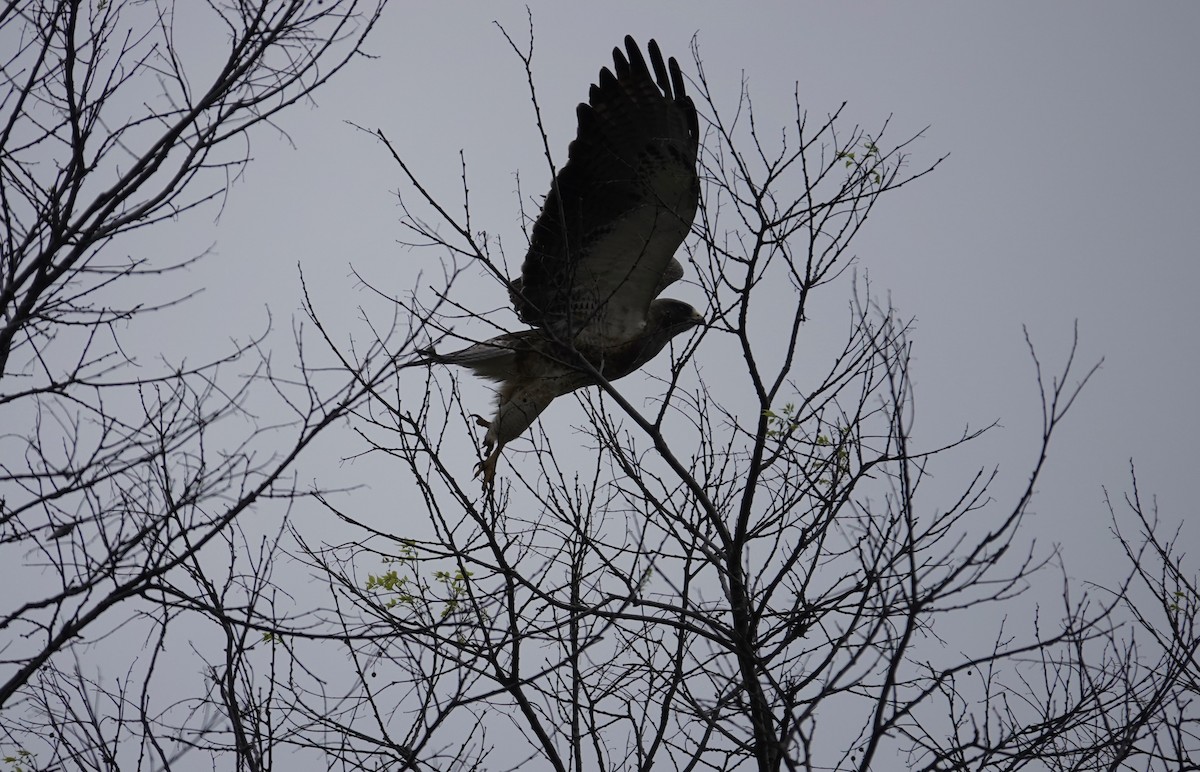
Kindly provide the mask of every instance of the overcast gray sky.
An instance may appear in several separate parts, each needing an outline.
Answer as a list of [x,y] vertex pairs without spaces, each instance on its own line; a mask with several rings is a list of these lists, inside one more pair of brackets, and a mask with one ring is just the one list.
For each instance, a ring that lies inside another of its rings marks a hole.
[[[692,73],[688,43],[696,35],[708,74],[731,107],[740,77],[748,79],[760,126],[786,123],[796,82],[803,107],[820,117],[848,101],[847,117],[871,129],[890,116],[894,140],[926,129],[912,150],[913,168],[951,154],[935,174],[885,199],[857,241],[858,264],[906,315],[915,316],[917,437],[931,442],[998,419],[1003,426],[958,456],[964,467],[1001,465],[1000,494],[1023,484],[1040,427],[1039,404],[1021,326],[1027,326],[1049,370],[1060,365],[1078,319],[1083,363],[1106,360],[1058,438],[1035,507],[1039,537],[1063,542],[1073,574],[1098,578],[1082,566],[1109,541],[1101,487],[1122,491],[1133,459],[1144,491],[1156,494],[1163,514],[1173,522],[1191,513],[1200,413],[1196,406],[1197,246],[1200,241],[1200,157],[1197,153],[1200,5],[1088,3],[760,4],[612,2],[596,5],[533,3],[535,73],[552,149],[562,157],[574,130],[574,107],[625,34],[657,40]],[[319,96],[319,108],[293,111],[282,121],[296,147],[260,133],[251,165],[215,228],[206,220],[172,243],[217,244],[217,255],[198,270],[208,294],[187,312],[207,322],[178,334],[219,342],[263,321],[269,304],[278,322],[298,305],[297,263],[303,266],[327,314],[354,329],[355,306],[365,300],[348,267],[399,293],[411,287],[417,270],[436,270],[436,254],[403,249],[395,196],[402,177],[381,146],[345,122],[383,129],[428,184],[451,201],[459,195],[459,149],[469,164],[475,224],[504,239],[510,261],[521,257],[514,174],[521,173],[526,196],[543,194],[547,175],[520,64],[492,21],[502,22],[519,41],[528,35],[523,3],[463,3],[394,5],[368,46],[379,59],[359,62]],[[498,286],[477,300],[489,309],[504,302]],[[849,298],[849,281],[824,292]]]
[[[1129,486],[1129,461],[1171,525],[1192,515],[1200,417],[1196,398],[1200,215],[1200,158],[1194,137],[1200,127],[1200,3],[772,3],[610,2],[600,4],[533,2],[534,74],[552,151],[562,160],[575,129],[575,107],[627,33],[642,43],[653,37],[694,76],[689,44],[694,35],[718,100],[732,110],[745,77],[761,128],[782,126],[794,116],[793,93],[814,118],[848,103],[846,121],[873,130],[888,119],[893,142],[924,132],[910,150],[914,171],[950,154],[935,173],[883,199],[854,245],[858,269],[914,323],[917,442],[930,447],[997,420],[1001,426],[938,467],[939,480],[954,490],[975,467],[1001,467],[995,495],[1010,495],[1026,483],[1041,431],[1040,405],[1022,327],[1027,327],[1049,372],[1059,371],[1078,321],[1081,368],[1106,360],[1057,436],[1027,535],[1062,544],[1069,571],[1077,578],[1110,581],[1114,551],[1102,488],[1119,494]],[[195,215],[142,232],[114,247],[174,262],[214,245],[213,254],[182,277],[188,287],[205,286],[202,297],[150,319],[158,337],[131,337],[130,344],[199,362],[264,328],[270,308],[280,363],[291,354],[290,325],[300,306],[299,266],[317,305],[338,335],[365,335],[360,304],[386,325],[389,308],[362,288],[351,268],[386,292],[405,293],[422,271],[439,277],[438,251],[405,249],[395,191],[406,185],[382,144],[349,124],[382,130],[435,194],[451,203],[460,196],[460,150],[469,166],[474,225],[501,239],[514,268],[523,253],[515,175],[526,198],[543,195],[549,179],[521,65],[493,21],[501,22],[519,42],[529,35],[524,2],[395,3],[367,45],[376,58],[356,62],[317,97],[280,117],[288,138],[263,130],[252,139],[253,162],[232,188],[220,217]],[[329,485],[368,484],[353,495],[356,513],[386,524],[412,488],[384,464],[327,465]],[[843,332],[852,287],[849,276],[821,291],[830,313],[810,319],[806,335]],[[306,503],[292,514],[314,541],[348,539],[341,525]],[[560,399],[547,414],[556,449],[572,447],[578,407]],[[478,280],[458,301],[489,310],[507,302],[499,285]],[[701,348],[694,362],[715,382],[730,365]],[[322,449],[305,474],[362,449],[349,445]],[[466,397],[486,413],[488,389],[464,376]],[[830,365],[815,348],[801,352],[802,365],[821,372]],[[700,305],[702,293],[683,284],[670,294]],[[1196,528],[1189,525],[1181,545],[1200,546]],[[457,459],[468,476],[475,458]],[[645,391],[631,376],[621,387]]]

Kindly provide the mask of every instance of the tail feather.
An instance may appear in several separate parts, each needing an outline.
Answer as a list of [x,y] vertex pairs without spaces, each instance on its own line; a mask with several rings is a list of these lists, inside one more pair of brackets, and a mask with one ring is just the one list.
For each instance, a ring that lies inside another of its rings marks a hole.
[[478,376],[495,381],[505,381],[515,376],[516,358],[519,352],[528,348],[522,333],[501,336],[479,343],[458,351],[440,354],[431,348],[419,349],[418,353],[425,362],[461,366],[469,369]]

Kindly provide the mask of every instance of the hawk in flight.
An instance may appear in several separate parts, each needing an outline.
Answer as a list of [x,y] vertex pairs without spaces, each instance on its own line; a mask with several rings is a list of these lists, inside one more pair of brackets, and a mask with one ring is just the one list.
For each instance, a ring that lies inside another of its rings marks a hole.
[[649,65],[631,36],[625,38],[625,52],[614,48],[612,70],[602,69],[586,103],[577,107],[578,131],[533,228],[520,276],[509,283],[509,295],[519,318],[533,329],[502,335],[453,353],[422,352],[425,361],[459,365],[499,384],[497,408],[492,420],[477,419],[487,430],[484,443],[487,455],[476,471],[491,483],[503,445],[523,433],[556,397],[598,382],[597,375],[610,382],[633,372],[656,356],[674,336],[706,322],[697,310],[682,301],[657,297],[670,284],[683,276],[683,267],[673,255],[688,234],[698,206],[699,184],[696,168],[699,136],[697,114],[675,58],[665,62],[655,41],[648,42]]

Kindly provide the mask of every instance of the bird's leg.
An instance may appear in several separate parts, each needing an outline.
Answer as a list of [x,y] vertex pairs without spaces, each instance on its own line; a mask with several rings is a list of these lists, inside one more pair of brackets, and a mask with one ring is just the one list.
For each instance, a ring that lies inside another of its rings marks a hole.
[[487,454],[483,460],[477,464],[474,476],[482,478],[485,485],[491,485],[494,479],[497,462],[504,443],[497,441],[493,428],[494,422],[488,420],[477,414],[470,414],[477,424],[489,431],[484,439],[484,448]]
[[494,481],[496,466],[499,456],[499,452],[493,452],[482,461],[477,464],[474,476],[481,478],[484,484],[488,486],[492,485]]
[[495,472],[502,445],[495,446],[489,441],[485,441],[485,448],[488,452],[487,456],[477,464],[474,476],[481,477],[485,485],[490,486],[494,480]]

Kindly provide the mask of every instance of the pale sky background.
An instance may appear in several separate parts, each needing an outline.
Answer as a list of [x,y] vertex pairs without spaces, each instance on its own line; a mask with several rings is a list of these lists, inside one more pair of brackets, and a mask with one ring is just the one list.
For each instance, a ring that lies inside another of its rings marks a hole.
[[[1034,504],[1027,537],[1062,544],[1069,572],[1078,579],[1110,580],[1115,553],[1102,488],[1119,496],[1129,486],[1129,459],[1137,464],[1140,485],[1172,526],[1192,516],[1200,416],[1196,398],[1200,215],[1200,87],[1200,3],[845,3],[609,2],[597,4],[533,2],[534,72],[552,151],[562,160],[575,128],[575,107],[627,33],[643,44],[652,37],[693,76],[689,42],[695,34],[713,86],[732,109],[741,77],[747,78],[760,126],[780,127],[793,116],[793,91],[815,119],[849,102],[845,121],[873,130],[890,117],[893,143],[925,130],[910,152],[914,171],[949,153],[936,173],[883,199],[854,245],[859,267],[914,325],[917,442],[933,445],[998,419],[1002,426],[946,461],[936,479],[954,490],[976,467],[1001,468],[994,494],[1006,504],[1026,480],[1040,434],[1040,404],[1021,325],[1028,327],[1048,373],[1059,371],[1078,320],[1080,373],[1102,356],[1106,362],[1060,430]],[[204,295],[149,322],[159,336],[143,339],[147,352],[164,348],[197,362],[262,329],[271,310],[278,364],[292,357],[290,326],[300,311],[299,264],[323,316],[344,335],[365,335],[359,304],[386,317],[386,307],[360,286],[350,266],[379,288],[404,294],[422,271],[439,277],[438,251],[406,249],[394,192],[406,183],[383,146],[347,123],[383,130],[425,183],[450,203],[460,200],[459,150],[468,162],[475,226],[501,237],[514,268],[523,254],[514,179],[519,171],[525,196],[541,197],[549,182],[521,65],[492,20],[523,42],[529,33],[525,5],[513,2],[395,3],[367,44],[375,59],[357,61],[317,95],[317,106],[299,106],[279,119],[291,142],[266,129],[252,140],[253,162],[232,189],[219,220],[211,210],[130,238],[127,249],[155,252],[172,261],[215,247],[183,280]],[[366,484],[353,501],[362,516],[385,524],[413,489],[404,478],[378,463],[338,464],[362,446],[324,448],[303,470],[332,484]],[[830,316],[810,318],[811,335],[844,333],[850,276],[822,291]],[[292,515],[316,540],[341,541],[349,536],[313,505]],[[556,448],[570,447],[579,409],[561,399],[548,414]],[[506,302],[500,287],[480,281],[478,293],[455,299],[487,309]],[[730,366],[700,348],[695,360],[711,380]],[[484,411],[490,398],[487,388],[464,377],[464,391]],[[670,294],[700,305],[700,289],[684,285]],[[1180,544],[1200,546],[1198,530],[1189,523]],[[821,371],[829,362],[814,354],[811,367]],[[621,386],[645,390],[634,375]],[[463,453],[464,477],[475,459]],[[400,521],[398,535],[418,525]]]
[[[928,128],[912,149],[912,169],[951,155],[933,175],[883,199],[855,244],[858,264],[905,315],[914,316],[917,439],[933,442],[998,419],[1003,426],[958,455],[963,470],[1000,464],[999,495],[1023,485],[1040,428],[1039,403],[1021,325],[1027,325],[1048,371],[1058,370],[1078,319],[1081,364],[1106,361],[1060,432],[1034,506],[1037,538],[1063,542],[1073,575],[1099,578],[1083,566],[1110,546],[1102,486],[1118,494],[1128,486],[1128,461],[1136,461],[1142,491],[1157,495],[1162,515],[1174,523],[1191,515],[1200,415],[1195,399],[1200,227],[1197,75],[1200,71],[1200,5],[1085,3],[923,4],[772,3],[614,3],[595,6],[534,2],[535,76],[553,151],[562,158],[574,130],[574,108],[627,32],[643,42],[652,36],[692,74],[688,42],[696,34],[707,71],[731,107],[744,72],[761,125],[781,126],[791,115],[794,83],[809,114],[822,116],[848,101],[847,118],[872,129],[891,115],[893,141]],[[425,182],[453,203],[459,201],[459,149],[468,161],[476,227],[501,235],[514,266],[522,254],[513,174],[520,172],[526,196],[541,196],[548,180],[520,63],[492,22],[500,20],[519,41],[528,35],[522,3],[395,4],[368,44],[376,60],[358,62],[318,96],[319,107],[291,111],[281,122],[296,147],[262,132],[253,143],[254,160],[216,225],[201,217],[171,234],[173,249],[216,241],[216,254],[192,274],[208,288],[177,330],[180,346],[221,342],[262,326],[269,305],[286,348],[287,317],[298,305],[297,262],[302,266],[326,315],[360,336],[356,306],[370,301],[350,274],[350,264],[378,286],[404,293],[419,270],[436,271],[437,252],[405,250],[394,194],[404,181],[383,147],[345,122],[383,129]],[[481,282],[481,308],[503,304],[501,289]],[[849,280],[823,291],[838,309],[849,297]],[[706,363],[703,349],[697,359],[710,378],[722,363]],[[699,304],[699,289],[673,293]],[[577,415],[555,403],[553,418]],[[843,330],[844,312],[828,321]],[[1192,528],[1183,543],[1200,543]]]

